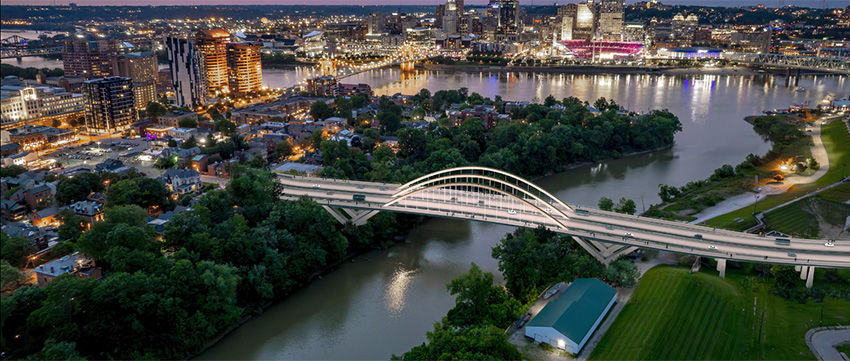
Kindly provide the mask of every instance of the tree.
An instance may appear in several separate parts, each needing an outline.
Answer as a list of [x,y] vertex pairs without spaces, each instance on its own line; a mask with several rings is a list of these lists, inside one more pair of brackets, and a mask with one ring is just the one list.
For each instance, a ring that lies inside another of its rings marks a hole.
[[159,102],[152,101],[147,104],[145,110],[147,115],[153,117],[157,122],[159,117],[167,113],[167,109]]
[[29,356],[26,360],[58,360],[69,361],[88,360],[81,355],[76,349],[76,343],[72,342],[61,342],[51,338],[50,338],[45,341],[44,346],[38,353]]
[[604,196],[599,200],[598,205],[599,209],[606,211],[612,211],[614,206],[614,201]]
[[4,232],[0,232],[0,252],[2,259],[7,261],[8,263],[17,267],[22,267],[25,263],[27,256],[37,251],[37,248],[31,244],[30,240],[24,237],[10,237]]
[[189,117],[185,117],[185,118],[180,119],[178,123],[178,127],[183,128],[196,128],[198,127],[198,123],[196,120]]
[[19,165],[12,165],[0,167],[0,177],[6,178],[7,177],[16,177],[21,174],[26,172],[28,170],[24,167]]
[[456,295],[455,307],[448,312],[447,319],[449,323],[458,327],[478,325],[493,325],[499,327],[505,327],[519,315],[521,306],[519,301],[510,297],[504,287],[493,285],[493,273],[484,272],[473,262],[469,272],[454,279],[446,286],[451,295]]
[[326,102],[322,101],[315,101],[311,106],[310,111],[310,115],[316,120],[323,120],[332,116],[334,112]]
[[0,260],[0,288],[4,291],[14,287],[24,280],[23,274],[16,268],[4,259]]
[[167,146],[171,148],[175,148],[178,147],[178,144],[174,138],[170,138],[167,143]]
[[428,342],[415,347],[401,356],[393,355],[391,359],[395,361],[402,360],[519,360],[524,358],[516,346],[508,342],[506,333],[498,327],[490,326],[463,328],[459,329],[444,321],[434,324],[434,330],[426,335]]
[[288,141],[280,141],[275,146],[275,150],[272,156],[276,159],[283,160],[293,154],[293,149],[291,145]]
[[156,206],[165,206],[169,204],[168,199],[169,192],[163,183],[157,180],[150,178],[137,178],[121,181],[112,185],[107,193],[107,207],[112,207],[124,205],[137,205],[143,208],[150,208]]
[[175,159],[172,157],[164,157],[157,159],[158,160],[154,163],[154,167],[162,169],[165,169],[174,168],[176,165]]
[[184,149],[190,149],[197,146],[197,141],[194,135],[192,135],[186,140],[181,144],[181,148]]
[[633,200],[622,197],[619,201],[618,205],[614,209],[615,212],[629,214],[634,214],[636,211],[636,204]]
[[391,133],[396,131],[400,127],[401,119],[397,113],[391,112],[382,112],[377,115],[377,119],[379,120],[382,132],[383,133]]
[[544,106],[549,107],[551,107],[555,105],[559,105],[560,104],[555,98],[555,97],[550,94],[550,95],[545,98],[544,102]]
[[81,236],[85,228],[85,219],[77,215],[67,207],[59,212],[58,217],[62,224],[58,229],[58,236],[63,239],[75,241]]
[[77,201],[85,200],[92,192],[100,192],[103,188],[102,179],[100,175],[91,172],[87,172],[73,177],[69,177],[61,178],[57,184],[55,198],[59,205],[65,205]]
[[228,136],[232,135],[236,130],[236,125],[229,120],[225,119],[221,119],[215,123],[215,130],[219,131]]

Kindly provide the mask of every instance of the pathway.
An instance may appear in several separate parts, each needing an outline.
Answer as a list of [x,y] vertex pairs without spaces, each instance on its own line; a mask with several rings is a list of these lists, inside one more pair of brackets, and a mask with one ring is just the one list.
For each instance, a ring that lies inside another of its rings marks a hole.
[[[811,149],[813,158],[818,160],[820,167],[813,175],[801,177],[795,176],[786,178],[785,182],[779,186],[762,185],[760,194],[747,193],[731,197],[695,215],[697,219],[691,222],[693,224],[698,224],[721,215],[726,214],[750,205],[753,205],[757,200],[769,195],[777,194],[785,192],[791,186],[797,184],[805,184],[815,182],[825,174],[829,169],[829,158],[821,137],[822,129],[822,121],[816,121],[815,126],[811,133],[814,144]],[[809,194],[807,196],[818,193],[833,186],[831,186]],[[799,198],[794,200],[795,201],[803,198]]]
[[811,329],[806,333],[805,338],[807,345],[819,361],[847,360],[846,355],[842,359],[842,354],[836,350],[836,346],[844,344],[850,343],[850,326],[835,326],[831,327],[820,327]]

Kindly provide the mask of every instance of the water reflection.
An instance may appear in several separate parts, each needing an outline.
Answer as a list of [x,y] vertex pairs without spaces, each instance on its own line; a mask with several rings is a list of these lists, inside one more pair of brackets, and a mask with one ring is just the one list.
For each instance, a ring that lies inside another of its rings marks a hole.
[[384,297],[386,307],[392,317],[398,317],[399,313],[404,309],[408,288],[414,277],[414,270],[407,270],[400,266],[395,272],[390,282],[387,287]]

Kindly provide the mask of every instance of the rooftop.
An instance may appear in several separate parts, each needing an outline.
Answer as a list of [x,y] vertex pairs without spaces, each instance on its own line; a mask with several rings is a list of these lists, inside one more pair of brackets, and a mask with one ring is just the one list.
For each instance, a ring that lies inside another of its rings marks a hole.
[[533,327],[552,327],[578,344],[582,340],[605,309],[612,298],[616,297],[616,290],[598,279],[592,278],[575,279],[559,298],[548,303],[527,325]]

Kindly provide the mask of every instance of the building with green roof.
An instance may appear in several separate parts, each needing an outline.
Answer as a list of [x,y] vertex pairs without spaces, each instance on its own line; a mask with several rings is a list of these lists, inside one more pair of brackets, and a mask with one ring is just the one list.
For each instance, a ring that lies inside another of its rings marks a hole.
[[615,302],[617,293],[615,289],[598,279],[585,278],[575,280],[558,298],[548,303],[526,326],[525,335],[539,342],[544,342],[558,348],[574,354],[578,354]]

